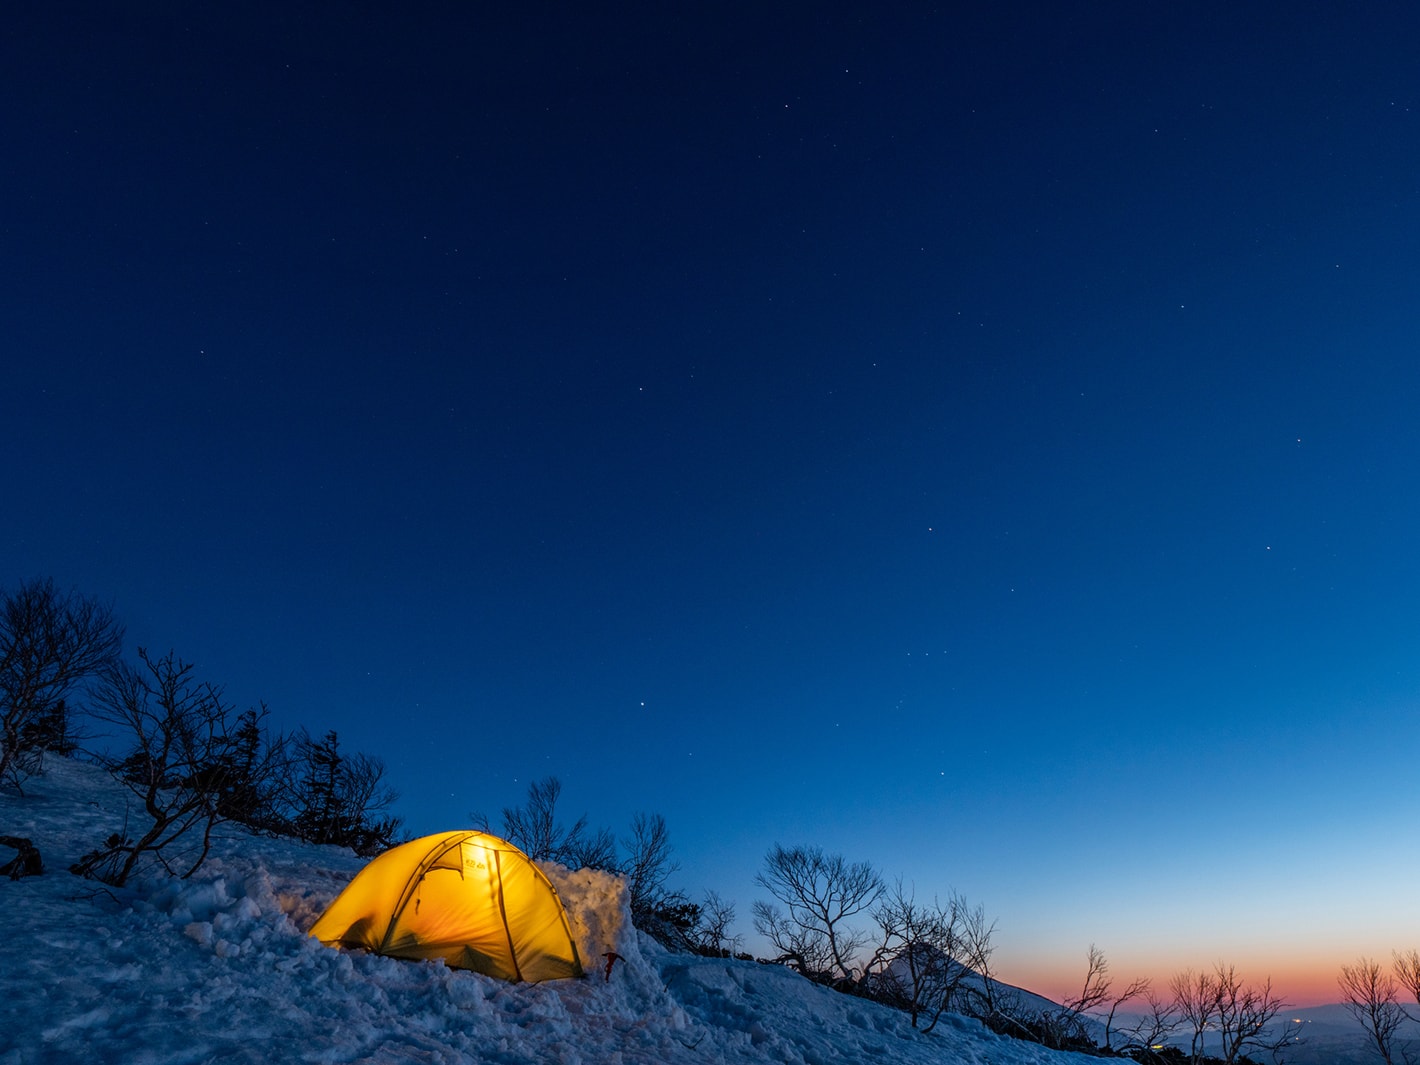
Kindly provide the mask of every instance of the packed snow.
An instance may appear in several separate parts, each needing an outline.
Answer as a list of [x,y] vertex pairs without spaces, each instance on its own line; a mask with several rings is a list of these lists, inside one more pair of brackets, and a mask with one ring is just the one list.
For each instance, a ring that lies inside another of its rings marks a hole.
[[[930,1035],[915,1031],[898,1011],[822,988],[779,966],[668,953],[632,927],[621,880],[606,873],[544,866],[566,905],[589,975],[582,979],[517,986],[434,962],[410,962],[327,948],[305,933],[364,862],[348,851],[253,835],[236,826],[223,826],[209,860],[186,882],[153,871],[121,890],[71,876],[67,867],[123,824],[125,795],[103,771],[81,762],[50,758],[44,774],[26,781],[25,794],[0,793],[0,835],[29,837],[42,852],[44,875],[0,882],[6,929],[0,940],[0,1065],[64,1061],[145,1063],[306,1062],[530,1063],[734,1063],[1056,1065],[1098,1061],[1000,1037],[970,1019],[948,1016]],[[619,955],[608,973],[606,955]]]

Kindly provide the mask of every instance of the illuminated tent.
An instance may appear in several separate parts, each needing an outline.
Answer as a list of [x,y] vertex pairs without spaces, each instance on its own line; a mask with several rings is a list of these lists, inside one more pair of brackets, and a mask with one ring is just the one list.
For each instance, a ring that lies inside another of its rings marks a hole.
[[442,958],[446,964],[514,981],[534,982],[582,975],[583,971],[562,903],[550,881],[522,851],[498,837],[475,831],[455,831],[423,837],[385,852],[360,871],[320,917],[308,933],[326,945],[361,948],[387,956],[410,959]]

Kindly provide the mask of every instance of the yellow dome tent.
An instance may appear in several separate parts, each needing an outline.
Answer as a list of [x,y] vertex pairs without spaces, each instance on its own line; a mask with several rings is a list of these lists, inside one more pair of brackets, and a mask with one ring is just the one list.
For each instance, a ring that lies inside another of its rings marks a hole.
[[407,960],[442,958],[446,964],[514,981],[535,982],[584,974],[562,903],[550,881],[519,848],[487,833],[465,830],[426,836],[384,852],[360,871],[314,924],[309,934],[327,945],[362,949]]

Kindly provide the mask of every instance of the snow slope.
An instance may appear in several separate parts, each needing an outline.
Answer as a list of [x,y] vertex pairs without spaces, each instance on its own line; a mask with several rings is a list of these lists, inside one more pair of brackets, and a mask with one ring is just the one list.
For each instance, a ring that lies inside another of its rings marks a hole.
[[122,824],[124,793],[102,771],[82,763],[51,758],[44,776],[27,781],[25,796],[0,793],[0,834],[32,838],[47,868],[42,876],[0,883],[6,934],[0,937],[0,1065],[46,1062],[205,1063],[256,1062],[567,1063],[804,1063],[808,1065],[955,1063],[1010,1065],[1096,1061],[998,1037],[973,1021],[948,1016],[930,1036],[914,1031],[899,1012],[820,988],[780,967],[669,954],[631,928],[619,879],[603,873],[546,867],[569,910],[585,958],[601,960],[610,949],[622,956],[607,976],[600,966],[586,979],[521,987],[433,963],[413,963],[325,948],[304,933],[363,862],[345,850],[258,837],[226,825],[208,861],[189,882],[154,874],[114,892],[68,874],[68,865]]

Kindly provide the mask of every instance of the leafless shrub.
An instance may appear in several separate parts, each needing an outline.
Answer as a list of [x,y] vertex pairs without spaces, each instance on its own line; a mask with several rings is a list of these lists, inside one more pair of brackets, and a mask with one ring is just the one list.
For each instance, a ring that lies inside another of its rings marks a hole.
[[561,853],[561,863],[573,869],[586,868],[617,872],[619,867],[615,836],[610,829],[604,827],[591,831],[584,831],[565,845]]
[[1219,1039],[1221,1060],[1230,1065],[1250,1050],[1278,1054],[1292,1042],[1290,1033],[1272,1027],[1286,1004],[1272,992],[1270,978],[1258,986],[1245,984],[1234,967],[1220,962],[1209,972],[1194,973],[1190,970],[1177,974],[1170,985],[1174,995],[1173,1005],[1191,1038],[1191,1056],[1195,1065],[1204,1057],[1204,1033],[1214,1031]]
[[[593,868],[617,871],[615,836],[608,829],[590,830],[587,816],[580,816],[569,828],[558,820],[556,807],[563,787],[555,776],[530,783],[527,801],[521,807],[505,807],[502,811],[502,836],[536,860],[557,862],[572,868]],[[488,821],[481,813],[470,814],[473,823],[488,827]]]
[[[1117,1012],[1120,1006],[1137,998],[1151,994],[1151,981],[1146,978],[1137,978],[1125,986],[1123,990],[1112,997],[1104,1023],[1105,1029],[1105,1038],[1104,1049],[1111,1050],[1112,1034],[1115,1030],[1114,1023]],[[1159,1040],[1155,1039],[1149,1045]]]
[[1396,977],[1407,992],[1420,1004],[1420,951],[1413,949],[1405,952],[1394,952],[1393,957],[1393,970]]
[[1131,1025],[1118,1030],[1124,1042],[1118,1049],[1140,1060],[1158,1060],[1157,1050],[1180,1026],[1179,1014],[1172,1000],[1161,997],[1147,988],[1143,993],[1148,1010]]
[[51,580],[34,580],[0,597],[0,784],[19,788],[26,777],[38,770],[44,750],[72,753],[77,741],[72,728],[72,698],[78,688],[99,675],[117,659],[124,631],[109,609],[91,598],[58,591]]
[[122,887],[144,859],[152,859],[171,874],[185,866],[184,879],[196,871],[208,854],[212,828],[220,820],[221,772],[232,752],[231,707],[223,701],[221,688],[195,679],[191,666],[171,654],[156,660],[140,649],[141,670],[123,663],[114,664],[96,695],[94,717],[119,729],[121,737],[131,745],[123,755],[100,754],[95,757],[137,798],[143,827],[130,830],[128,824],[73,866],[76,873]]
[[619,865],[620,872],[626,879],[633,917],[648,913],[665,898],[667,878],[679,868],[672,858],[673,851],[664,817],[658,814],[637,813],[633,819],[630,837],[622,840],[628,856]]
[[1386,1065],[1392,1065],[1397,1032],[1408,1017],[1398,1000],[1400,987],[1395,978],[1384,971],[1379,963],[1363,956],[1353,965],[1342,965],[1338,979],[1343,1005],[1364,1029]]
[[1189,1033],[1191,1041],[1190,1050],[1191,1060],[1197,1065],[1204,1053],[1203,1040],[1205,1032],[1215,1025],[1219,1004],[1219,991],[1211,974],[1201,971],[1195,974],[1191,969],[1175,974],[1169,985],[1173,996],[1172,1005],[1182,1027]]
[[401,820],[384,812],[398,799],[398,793],[384,783],[385,766],[381,759],[361,753],[347,756],[341,752],[338,734],[333,730],[317,741],[302,729],[295,739],[296,758],[293,771],[299,780],[295,787],[294,813],[290,820],[294,834],[310,842],[348,846],[360,855],[371,856],[391,846],[401,827]]
[[961,931],[965,961],[974,972],[975,977],[962,983],[956,1005],[963,1014],[975,1017],[995,1030],[1018,1036],[1030,1037],[1024,1023],[1025,1013],[1019,995],[1000,983],[994,968],[994,946],[995,922],[987,919],[985,908],[979,905],[962,912]]
[[1223,1060],[1230,1065],[1251,1050],[1275,1055],[1291,1043],[1290,1032],[1273,1028],[1275,1021],[1288,1004],[1272,991],[1270,977],[1258,985],[1245,985],[1233,966],[1220,964],[1215,969],[1220,990],[1219,1028]]
[[1056,1049],[1093,1045],[1085,1026],[1086,1017],[1108,1000],[1112,983],[1108,975],[1109,963],[1103,951],[1092,943],[1088,949],[1086,973],[1080,992],[1062,1002],[1060,1009],[1042,1013],[1037,1022],[1042,1042]]
[[883,891],[881,876],[866,862],[851,863],[838,855],[827,855],[818,847],[785,847],[773,845],[756,880],[786,909],[781,911],[771,903],[754,902],[754,926],[780,953],[779,961],[789,962],[806,975],[832,980],[854,980],[856,955],[868,941],[866,933],[849,926],[849,919],[871,908]]
[[946,902],[919,903],[900,878],[883,895],[873,914],[879,929],[879,944],[867,966],[869,990],[876,996],[908,1012],[912,1026],[931,1032],[974,971],[964,930],[971,908],[960,896],[953,894]]
[[707,891],[699,908],[699,917],[695,932],[695,946],[699,953],[711,956],[726,956],[738,950],[741,942],[741,936],[730,934],[729,930],[736,917],[736,906],[713,891]]

